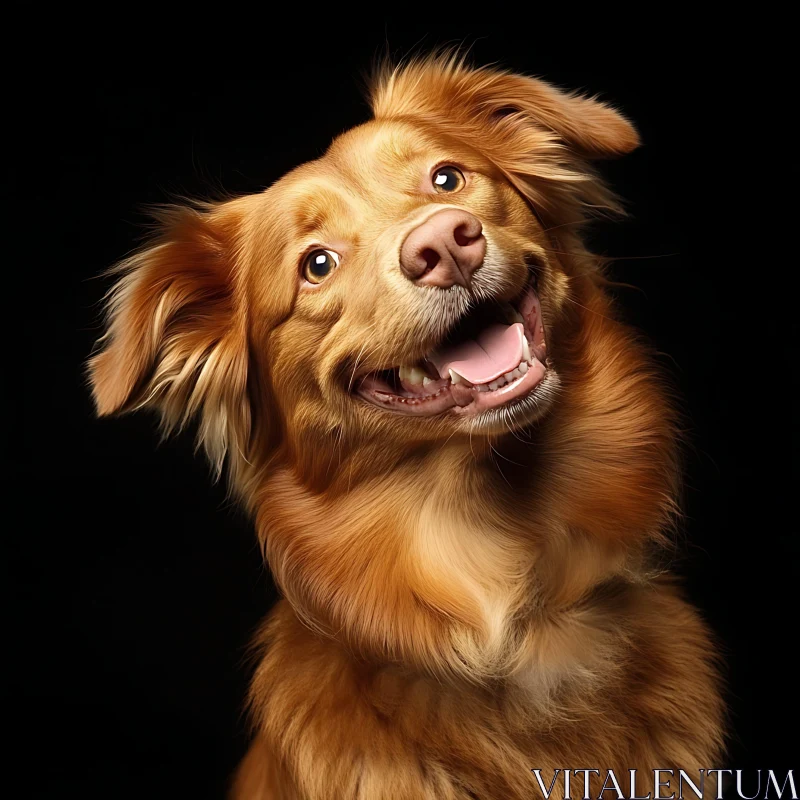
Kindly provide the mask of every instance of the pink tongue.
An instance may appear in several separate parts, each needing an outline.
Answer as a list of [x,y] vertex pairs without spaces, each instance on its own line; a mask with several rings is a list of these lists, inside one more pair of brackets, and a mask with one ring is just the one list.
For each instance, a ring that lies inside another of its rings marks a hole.
[[473,384],[483,384],[491,382],[501,375],[512,371],[518,366],[522,359],[524,332],[522,322],[509,325],[495,324],[487,327],[474,339],[464,341],[452,346],[440,348],[428,357],[438,371],[441,378],[447,378],[451,369],[458,373]]

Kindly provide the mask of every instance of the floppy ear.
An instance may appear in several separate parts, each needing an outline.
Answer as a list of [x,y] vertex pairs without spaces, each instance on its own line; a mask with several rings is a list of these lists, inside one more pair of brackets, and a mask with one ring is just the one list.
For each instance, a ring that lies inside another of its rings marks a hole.
[[384,69],[374,82],[371,99],[375,117],[419,116],[445,124],[457,120],[491,126],[507,116],[524,118],[556,136],[559,141],[579,156],[590,159],[623,155],[635,149],[640,143],[636,129],[620,112],[594,98],[564,92],[541,80],[490,68],[472,69],[466,66],[463,58],[446,54],[413,61],[398,69]]
[[246,396],[247,360],[245,306],[239,300],[240,275],[235,260],[239,220],[234,203],[204,208],[172,207],[158,213],[160,232],[156,240],[112,270],[121,276],[106,298],[107,331],[98,344],[102,349],[89,360],[89,376],[99,416],[151,406],[160,412],[165,432],[180,427],[195,414],[200,418],[199,438],[218,472],[228,451],[234,447],[244,454],[250,429],[250,411]]
[[640,143],[638,134],[631,122],[616,109],[594,98],[575,92],[570,93],[564,92],[541,80],[520,75],[499,73],[486,87],[492,99],[487,102],[490,107],[500,108],[495,113],[520,113],[526,115],[544,128],[553,132],[576,154],[589,159],[609,158],[626,154],[637,148]]

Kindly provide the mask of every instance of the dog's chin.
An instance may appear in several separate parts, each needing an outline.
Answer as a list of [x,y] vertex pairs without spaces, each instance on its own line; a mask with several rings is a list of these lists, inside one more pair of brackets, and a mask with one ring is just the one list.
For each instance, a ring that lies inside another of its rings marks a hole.
[[386,412],[407,417],[447,419],[468,433],[500,433],[521,428],[541,418],[551,406],[558,387],[558,377],[548,359],[545,332],[539,297],[534,287],[529,286],[515,303],[481,303],[465,314],[439,345],[414,364],[399,365],[363,376],[357,384],[355,393],[358,398]]

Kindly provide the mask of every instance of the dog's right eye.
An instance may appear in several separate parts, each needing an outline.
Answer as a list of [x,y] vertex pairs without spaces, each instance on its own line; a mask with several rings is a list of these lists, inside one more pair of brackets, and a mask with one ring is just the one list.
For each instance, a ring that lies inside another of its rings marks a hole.
[[461,170],[453,166],[441,166],[432,174],[432,182],[435,190],[440,193],[452,193],[460,191],[466,185],[466,180]]
[[339,255],[333,251],[321,249],[317,249],[308,254],[305,258],[303,264],[303,276],[309,283],[318,284],[325,280],[336,268],[339,264]]

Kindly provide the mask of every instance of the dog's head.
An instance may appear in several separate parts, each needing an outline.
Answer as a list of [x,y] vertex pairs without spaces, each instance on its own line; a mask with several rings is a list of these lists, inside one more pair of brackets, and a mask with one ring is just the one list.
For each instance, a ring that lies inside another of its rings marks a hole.
[[567,366],[571,282],[595,268],[583,263],[577,231],[591,208],[614,209],[614,200],[590,171],[590,160],[623,154],[638,146],[636,131],[617,111],[593,99],[564,93],[538,80],[489,69],[471,70],[455,59],[434,58],[380,73],[370,96],[374,119],[339,136],[321,158],[295,169],[263,193],[213,205],[170,209],[163,214],[160,238],[120,266],[121,278],[109,297],[109,328],[89,368],[100,414],[148,406],[159,408],[168,429],[198,415],[201,438],[217,466],[227,457],[240,474],[282,450],[290,459],[311,462],[328,448],[368,445],[375,454],[462,437],[496,437],[530,425],[557,403],[561,348]]

